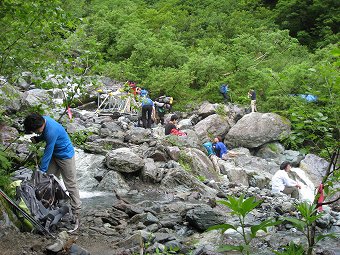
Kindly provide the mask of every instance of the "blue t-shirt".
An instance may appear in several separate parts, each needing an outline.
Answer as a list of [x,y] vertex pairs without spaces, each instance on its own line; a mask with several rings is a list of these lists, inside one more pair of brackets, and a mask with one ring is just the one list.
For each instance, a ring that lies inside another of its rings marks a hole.
[[228,150],[227,148],[223,142],[218,142],[213,145],[213,146],[215,150],[216,154],[219,158],[222,158],[223,154],[225,154],[229,151]]
[[46,172],[50,163],[52,156],[53,156],[59,159],[68,159],[73,157],[75,153],[72,143],[66,131],[62,125],[53,119],[47,116],[44,116],[45,122],[45,127],[40,137],[42,140],[46,141],[46,145],[43,156],[41,161],[40,168],[41,171]]

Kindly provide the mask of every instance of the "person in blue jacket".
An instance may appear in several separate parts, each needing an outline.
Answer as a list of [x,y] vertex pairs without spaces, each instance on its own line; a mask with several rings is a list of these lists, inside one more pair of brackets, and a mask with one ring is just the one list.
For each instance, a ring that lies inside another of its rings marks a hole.
[[24,122],[24,126],[26,133],[35,133],[40,135],[31,138],[32,142],[35,143],[42,141],[46,142],[44,153],[40,165],[40,170],[49,174],[53,174],[58,177],[61,175],[64,182],[65,186],[69,193],[71,200],[70,202],[74,220],[79,223],[79,216],[81,207],[81,203],[76,178],[75,153],[72,143],[66,131],[63,126],[53,119],[47,116],[43,116],[37,113],[32,113],[25,118]]
[[219,136],[218,136],[214,138],[213,148],[214,148],[215,153],[217,157],[222,158],[224,154],[227,154],[228,150],[226,146],[222,141],[222,138]]
[[220,86],[220,92],[222,95],[224,99],[224,103],[228,103],[227,102],[229,99],[228,93],[229,91],[229,85],[227,84],[223,84],[221,85]]

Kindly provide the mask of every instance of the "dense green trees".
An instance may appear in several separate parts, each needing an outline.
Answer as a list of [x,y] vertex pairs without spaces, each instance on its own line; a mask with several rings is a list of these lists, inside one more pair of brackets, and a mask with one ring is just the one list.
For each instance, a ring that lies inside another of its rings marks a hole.
[[[339,2],[333,0],[317,1],[244,0],[240,1],[186,0],[122,0],[38,1],[5,0],[0,3],[0,25],[5,28],[0,33],[0,75],[14,77],[22,71],[43,72],[59,72],[64,76],[70,75],[97,74],[108,76],[121,81],[134,80],[151,91],[151,96],[155,97],[165,93],[175,98],[175,109],[186,109],[186,104],[194,105],[203,100],[223,102],[218,90],[219,83],[229,81],[233,103],[248,104],[247,91],[252,87],[257,91],[259,110],[278,112],[292,119],[297,137],[286,142],[295,149],[304,146],[323,148],[328,143],[339,138],[338,117],[334,112],[339,109],[339,100],[334,99],[339,95],[338,56],[335,52],[338,33]],[[307,93],[319,96],[318,103],[308,103],[293,95]],[[320,137],[321,129],[316,131],[316,125],[326,129],[327,137],[332,136],[332,140],[322,139],[319,145],[314,136]],[[314,119],[318,116],[322,118],[320,122]],[[319,124],[310,126],[309,121]]]

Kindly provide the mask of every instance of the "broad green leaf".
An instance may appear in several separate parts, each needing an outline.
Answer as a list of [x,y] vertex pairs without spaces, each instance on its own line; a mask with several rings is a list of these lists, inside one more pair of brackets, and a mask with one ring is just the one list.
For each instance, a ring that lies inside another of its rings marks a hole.
[[256,237],[256,233],[260,230],[267,232],[267,228],[273,226],[278,225],[282,223],[282,221],[277,221],[273,219],[268,219],[264,221],[257,225],[255,225],[251,226],[251,237],[254,238]]
[[301,231],[307,226],[307,223],[306,222],[299,219],[287,217],[283,217],[282,219],[290,222],[297,228]]
[[219,252],[232,251],[238,251],[242,252],[244,249],[245,248],[241,245],[237,246],[233,245],[223,245],[219,247],[218,250]]
[[213,226],[212,226],[208,228],[208,231],[214,230],[218,230],[221,229],[222,231],[223,232],[224,232],[229,229],[232,229],[237,230],[237,227],[234,226],[230,224],[221,224]]
[[327,234],[323,234],[317,235],[315,241],[316,239],[316,243],[328,237],[331,238],[335,238],[339,237],[339,234],[334,233],[331,233]]

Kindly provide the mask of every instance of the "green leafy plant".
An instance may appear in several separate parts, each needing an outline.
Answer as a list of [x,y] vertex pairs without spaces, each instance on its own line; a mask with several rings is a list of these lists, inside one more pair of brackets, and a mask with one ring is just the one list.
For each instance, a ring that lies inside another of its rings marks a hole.
[[[307,238],[308,243],[307,254],[311,254],[312,251],[315,244],[320,241],[327,237],[335,237],[334,233],[328,234],[322,234],[316,235],[313,232],[313,225],[316,223],[317,219],[321,218],[323,215],[323,213],[317,213],[317,206],[314,204],[310,204],[306,202],[305,202],[298,204],[296,207],[300,214],[301,214],[301,218],[283,217],[282,218],[283,220],[288,221]],[[312,235],[315,235],[315,241],[312,237]]]
[[277,255],[304,255],[305,253],[304,248],[300,245],[295,244],[294,242],[290,242],[289,245],[286,246],[281,248],[283,250],[281,251],[272,251]]
[[227,112],[225,110],[224,105],[219,104],[216,109],[216,114],[217,114],[224,117],[227,116]]
[[91,134],[92,136],[92,132],[87,131],[83,130],[79,130],[81,131],[77,131],[71,134],[70,133],[70,138],[73,144],[80,146],[83,146],[87,140],[87,139]]
[[178,161],[181,166],[188,172],[191,172],[192,170],[191,166],[192,160],[190,157],[183,152],[181,150],[180,154],[179,159]]
[[204,176],[197,176],[197,178],[199,181],[204,182],[206,179],[206,177]]
[[216,202],[226,206],[232,210],[230,214],[237,216],[239,225],[233,225],[227,223],[213,226],[208,229],[209,231],[212,230],[221,229],[223,233],[229,229],[232,229],[242,236],[243,240],[243,244],[239,245],[223,245],[220,247],[220,251],[239,251],[243,254],[249,255],[251,250],[250,242],[255,238],[256,238],[257,232],[261,230],[267,232],[267,228],[277,225],[281,223],[281,221],[277,221],[273,219],[268,219],[260,223],[261,224],[251,225],[249,234],[246,228],[246,216],[254,209],[261,204],[261,201],[256,201],[255,197],[250,197],[246,199],[243,194],[238,198],[229,195],[227,200],[220,200]]
[[2,147],[0,147],[0,186],[1,188],[6,190],[6,188],[10,182],[9,176],[9,172],[12,164],[8,154],[6,151],[2,150]]

